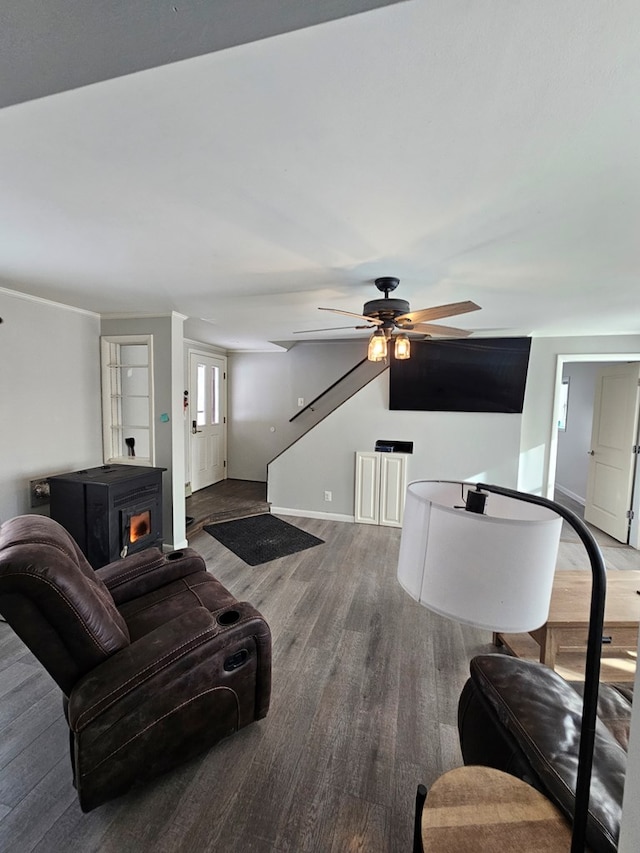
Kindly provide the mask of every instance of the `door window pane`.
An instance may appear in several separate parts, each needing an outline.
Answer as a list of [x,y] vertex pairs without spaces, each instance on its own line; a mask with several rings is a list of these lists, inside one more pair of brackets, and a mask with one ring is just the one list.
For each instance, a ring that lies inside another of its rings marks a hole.
[[569,378],[563,378],[560,393],[560,410],[557,428],[562,431],[566,431],[567,426],[568,404],[569,382]]
[[196,401],[196,417],[197,425],[200,426],[205,425],[206,421],[205,411],[206,403],[206,387],[205,383],[206,371],[206,365],[199,363],[197,365],[197,378]]
[[211,370],[211,424],[216,426],[219,422],[219,368],[213,367]]

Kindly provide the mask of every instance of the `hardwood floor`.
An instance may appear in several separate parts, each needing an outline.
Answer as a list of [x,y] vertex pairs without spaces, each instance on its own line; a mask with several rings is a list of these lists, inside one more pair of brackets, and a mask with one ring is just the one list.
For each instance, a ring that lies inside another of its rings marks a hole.
[[[325,540],[324,545],[251,568],[203,531],[190,537],[190,544],[203,555],[209,568],[238,598],[249,600],[265,614],[273,633],[273,688],[270,715],[169,774],[86,815],[80,812],[72,785],[60,691],[7,625],[0,622],[0,849],[7,853],[144,852],[287,853],[400,853],[411,849],[414,792],[419,781],[429,785],[444,771],[461,764],[456,725],[457,701],[473,655],[494,650],[489,633],[452,623],[421,608],[398,585],[395,575],[400,533],[399,529],[290,517],[285,519]],[[560,563],[579,559],[567,555],[576,543],[562,542]]]
[[[606,533],[591,525],[587,525],[601,549],[607,570],[640,570],[640,552],[614,539]],[[574,529],[564,522],[561,537],[561,546],[557,569],[582,569],[589,570],[589,565],[585,549]],[[584,521],[584,506],[560,492],[556,492],[554,500],[571,510]]]
[[6,852],[179,851],[334,853],[360,850],[375,853],[411,850],[414,791],[419,781],[429,784],[443,771],[461,763],[456,730],[456,701],[467,674],[469,657],[489,649],[489,634],[462,627],[427,612],[402,591],[395,578],[400,531],[396,529],[298,518],[285,519],[325,540],[325,544],[252,569],[203,531],[195,535],[190,543],[204,556],[211,571],[239,598],[249,600],[263,612],[273,631],[273,688],[270,714],[175,771],[88,814],[81,814],[72,785],[60,691],[7,625],[0,622],[0,719],[3,735],[0,751],[0,849]]

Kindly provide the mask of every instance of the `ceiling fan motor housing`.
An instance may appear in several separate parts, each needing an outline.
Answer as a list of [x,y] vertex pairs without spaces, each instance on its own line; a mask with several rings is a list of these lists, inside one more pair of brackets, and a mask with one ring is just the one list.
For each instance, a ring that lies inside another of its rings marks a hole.
[[363,310],[363,315],[376,317],[379,319],[391,319],[402,314],[410,312],[410,306],[408,301],[400,299],[392,299],[386,298],[382,299],[372,300],[365,303]]
[[399,279],[395,277],[387,276],[375,278],[375,285],[379,291],[384,292],[386,298],[368,301],[364,306],[363,311],[363,315],[387,322],[391,325],[396,317],[409,312],[410,306],[408,301],[400,299],[389,299],[389,293],[396,289],[399,283]]

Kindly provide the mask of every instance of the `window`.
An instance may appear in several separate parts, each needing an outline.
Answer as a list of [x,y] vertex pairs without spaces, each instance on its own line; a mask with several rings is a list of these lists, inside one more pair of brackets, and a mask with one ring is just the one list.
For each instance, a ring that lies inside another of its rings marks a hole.
[[152,348],[152,335],[146,336],[103,336],[101,340],[104,462],[109,463],[126,463],[144,465],[154,465],[153,417]]
[[557,426],[558,430],[566,431],[568,407],[569,378],[563,378],[560,390],[560,411]]
[[197,368],[196,407],[196,418],[198,427],[206,424],[206,414],[205,410],[206,402],[206,388],[205,384],[206,380],[206,368],[204,364],[198,363]]
[[216,425],[220,424],[219,375],[219,368],[214,366],[209,371],[210,385],[207,389],[207,365],[203,363],[197,363],[196,368],[196,416],[197,426]]

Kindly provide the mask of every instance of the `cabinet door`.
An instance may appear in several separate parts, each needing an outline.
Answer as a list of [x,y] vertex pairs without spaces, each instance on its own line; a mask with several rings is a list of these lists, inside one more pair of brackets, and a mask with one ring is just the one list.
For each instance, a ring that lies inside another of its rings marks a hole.
[[407,474],[406,455],[396,454],[388,454],[382,453],[380,463],[380,490],[379,525],[401,527],[405,498]]
[[380,479],[379,474],[379,458],[381,454],[373,452],[357,452],[356,457],[355,519],[357,523],[379,524]]

